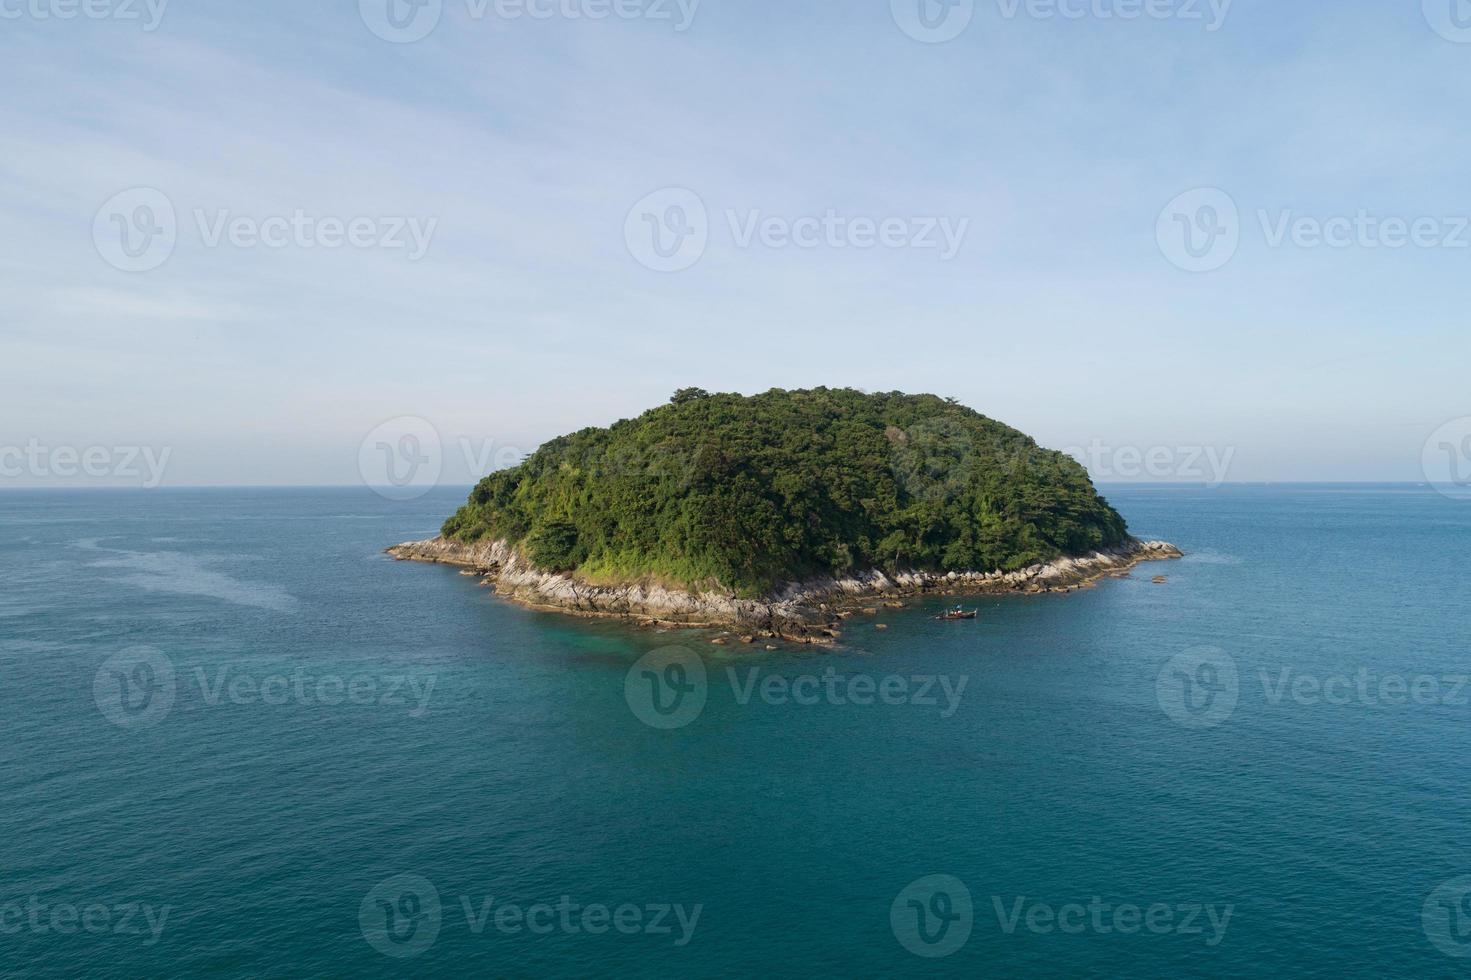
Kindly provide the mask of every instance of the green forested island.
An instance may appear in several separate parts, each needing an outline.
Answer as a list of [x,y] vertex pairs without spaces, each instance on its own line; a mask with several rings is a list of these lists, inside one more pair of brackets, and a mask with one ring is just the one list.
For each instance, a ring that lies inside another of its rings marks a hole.
[[486,476],[442,529],[443,538],[464,545],[501,539],[541,570],[566,573],[591,584],[648,580],[690,592],[721,588],[744,598],[763,595],[788,582],[858,572],[1013,570],[1130,541],[1123,518],[1098,494],[1080,463],[948,398],[816,387],[809,390],[773,390],[753,396],[682,389],[666,404],[604,428],[590,428],[550,441],[516,467]]

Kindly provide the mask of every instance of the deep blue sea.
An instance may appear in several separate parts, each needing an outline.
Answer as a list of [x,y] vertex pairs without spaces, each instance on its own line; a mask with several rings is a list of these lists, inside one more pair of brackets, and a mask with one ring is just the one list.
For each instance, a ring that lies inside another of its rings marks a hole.
[[444,488],[412,502],[385,501],[366,489],[0,493],[0,972],[7,976],[873,976],[1457,976],[1471,967],[1471,605],[1466,594],[1471,505],[1410,486],[1104,487],[1137,535],[1171,539],[1190,554],[1072,594],[982,599],[977,621],[936,622],[939,599],[853,621],[836,650],[710,644],[712,633],[658,632],[525,610],[497,599],[455,569],[389,561],[384,546],[432,534],[465,492]]

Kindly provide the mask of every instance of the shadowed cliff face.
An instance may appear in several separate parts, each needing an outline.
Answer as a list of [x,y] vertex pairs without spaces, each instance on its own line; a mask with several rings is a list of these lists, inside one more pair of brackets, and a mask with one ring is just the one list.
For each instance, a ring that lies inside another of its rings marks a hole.
[[777,390],[751,397],[686,389],[664,406],[605,428],[587,429],[553,440],[518,467],[487,476],[443,527],[443,536],[462,543],[503,540],[539,568],[595,581],[655,580],[673,589],[757,598],[787,582],[867,572],[1017,570],[1062,557],[1116,547],[1129,540],[1123,519],[1097,493],[1083,468],[1067,456],[1040,448],[1026,435],[953,402],[932,395],[870,394],[845,389]]

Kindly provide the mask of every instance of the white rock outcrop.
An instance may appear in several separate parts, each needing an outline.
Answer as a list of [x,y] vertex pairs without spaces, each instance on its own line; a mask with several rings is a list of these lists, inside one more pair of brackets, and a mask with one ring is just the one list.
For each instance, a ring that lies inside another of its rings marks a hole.
[[503,540],[466,544],[441,537],[389,547],[388,553],[398,559],[455,565],[474,570],[501,594],[526,605],[585,615],[625,617],[683,626],[734,626],[767,635],[805,642],[824,642],[836,637],[840,621],[835,608],[859,604],[875,596],[899,596],[930,592],[954,594],[1067,591],[1125,571],[1141,561],[1181,558],[1181,551],[1167,542],[1131,540],[1120,546],[1077,557],[1066,557],[1011,572],[903,572],[890,575],[878,569],[843,577],[793,582],[764,597],[752,599],[718,591],[694,592],[668,588],[652,581],[597,586],[568,575],[538,570]]

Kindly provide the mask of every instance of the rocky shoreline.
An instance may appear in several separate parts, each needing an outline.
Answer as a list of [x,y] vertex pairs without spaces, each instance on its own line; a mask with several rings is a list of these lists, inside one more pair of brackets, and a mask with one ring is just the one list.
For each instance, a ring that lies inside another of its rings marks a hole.
[[840,578],[824,578],[791,584],[760,599],[745,599],[719,592],[692,593],[647,582],[599,586],[535,568],[502,540],[469,544],[439,538],[405,543],[386,549],[395,559],[461,566],[503,596],[529,607],[578,615],[632,619],[643,625],[694,628],[727,628],[744,633],[747,643],[759,635],[803,643],[829,643],[838,637],[844,620],[858,612],[875,612],[874,602],[895,602],[909,596],[1063,592],[1089,586],[1101,578],[1122,575],[1139,562],[1180,558],[1181,550],[1163,541],[1135,541],[1082,556],[1061,558],[1016,571],[949,573],[909,572],[891,575],[876,570]]

